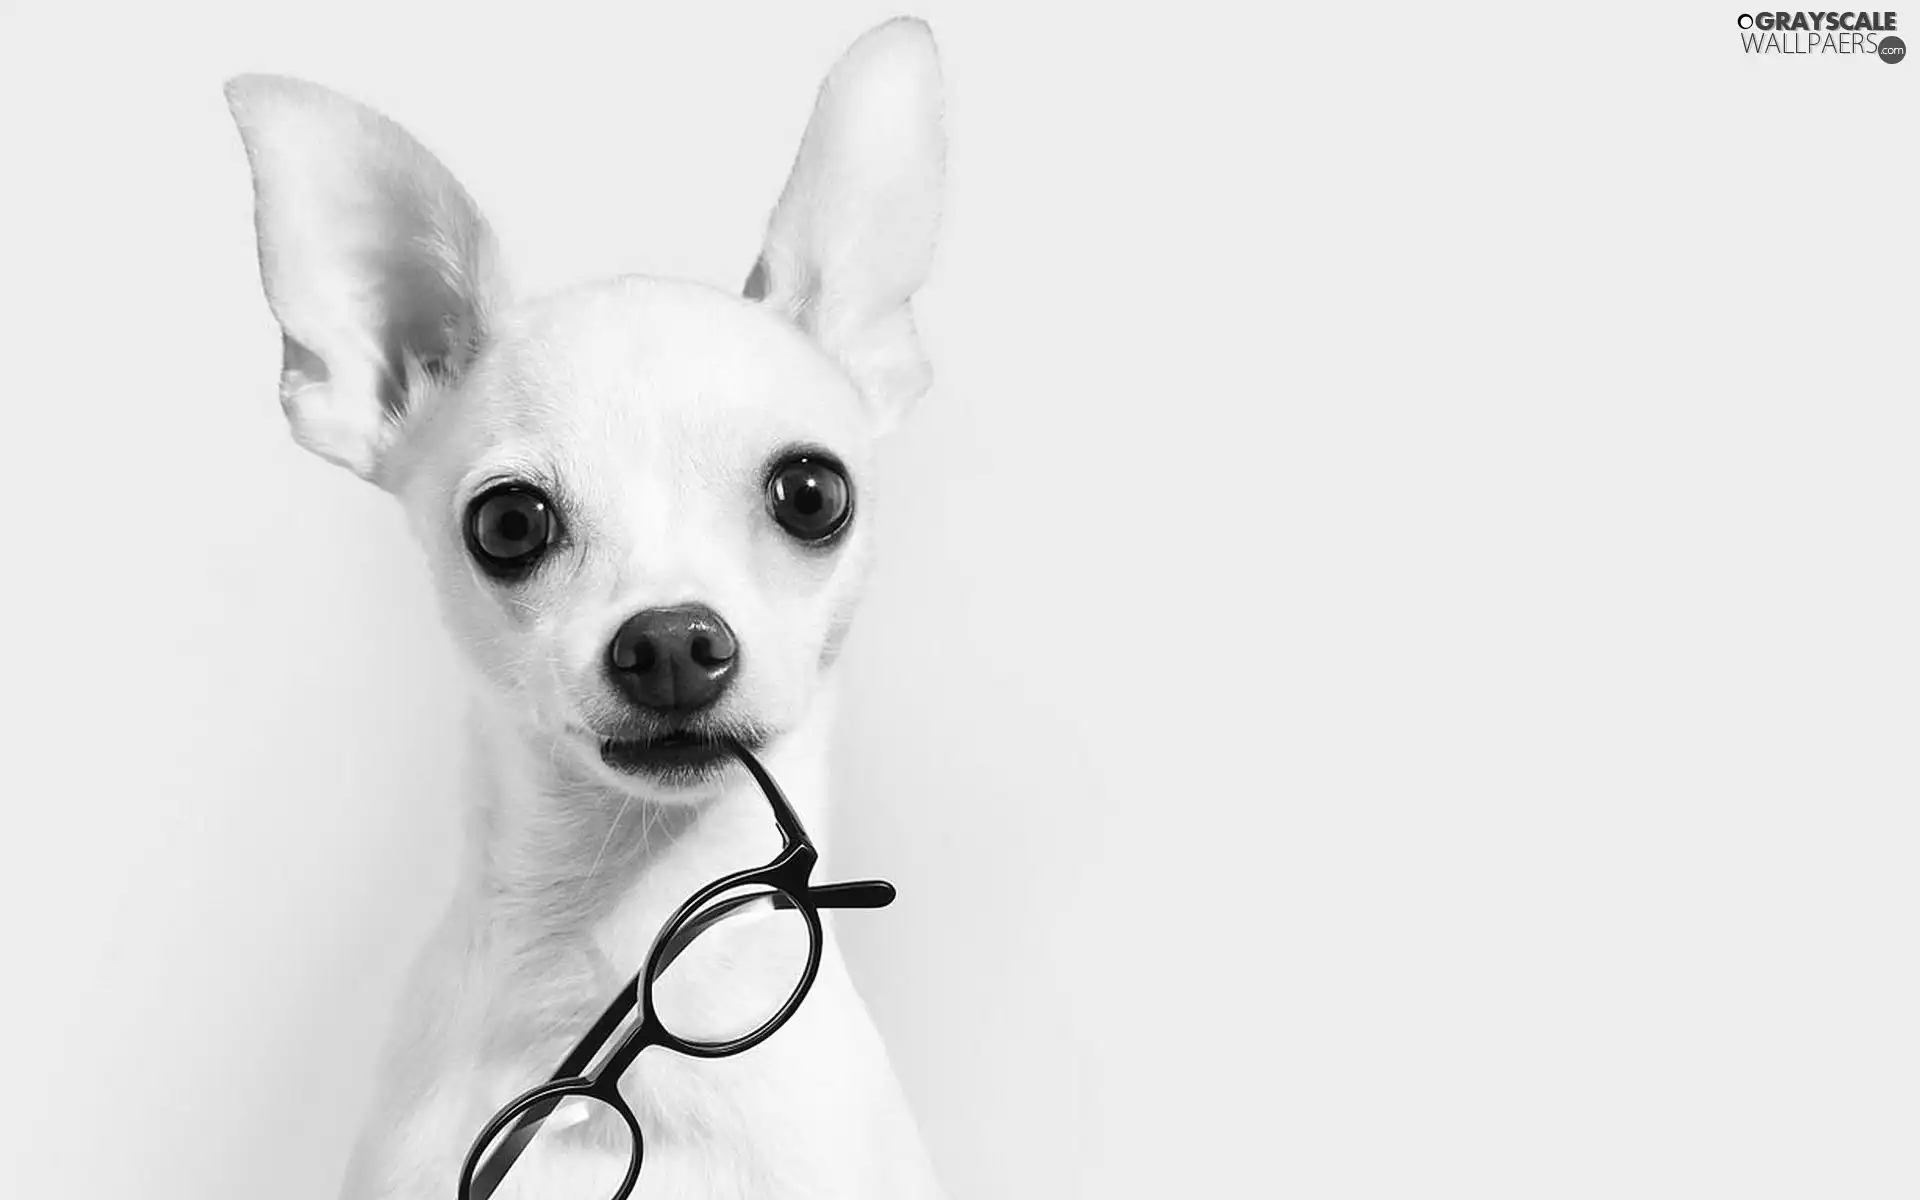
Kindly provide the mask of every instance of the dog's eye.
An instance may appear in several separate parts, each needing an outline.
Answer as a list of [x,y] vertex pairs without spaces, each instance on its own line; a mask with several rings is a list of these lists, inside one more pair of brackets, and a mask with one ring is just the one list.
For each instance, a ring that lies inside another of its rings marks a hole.
[[465,532],[468,548],[482,568],[496,577],[511,577],[529,570],[550,543],[556,523],[546,496],[526,484],[512,483],[494,487],[476,498],[468,507]]
[[824,456],[806,455],[785,460],[773,469],[766,484],[769,508],[777,523],[791,535],[803,541],[818,542],[830,538],[846,525],[852,513],[852,488],[842,466]]

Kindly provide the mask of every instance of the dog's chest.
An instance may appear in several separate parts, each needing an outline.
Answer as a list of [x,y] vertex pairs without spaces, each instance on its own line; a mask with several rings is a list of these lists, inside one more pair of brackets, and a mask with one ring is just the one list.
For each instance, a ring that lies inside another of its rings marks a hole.
[[[818,1096],[819,1063],[807,1063],[818,1044],[812,1022],[798,1018],[768,1042],[737,1056],[721,1059],[694,1059],[657,1046],[644,1051],[621,1079],[620,1090],[640,1128],[641,1171],[634,1196],[641,1200],[784,1200],[847,1194],[835,1173],[846,1168],[829,1148],[840,1144],[844,1114]],[[602,1181],[619,1175],[627,1134],[609,1138],[603,1130],[580,1137],[560,1136],[546,1157],[512,1176],[522,1192],[502,1192],[498,1200],[511,1200],[512,1195],[545,1198],[590,1194],[571,1190],[575,1181]]]
[[[832,1140],[811,1126],[822,1116],[808,1096],[826,1066],[813,1060],[823,1053],[822,1023],[810,1017],[813,1004],[834,1004],[831,986],[760,1045],[720,1059],[689,1055],[668,1044],[646,1047],[619,1081],[643,1134],[643,1196],[707,1197],[808,1195],[805,1149]],[[643,1011],[688,1042],[712,1045],[751,1034],[775,1017],[804,980],[812,942],[805,919],[795,910],[752,902],[728,909],[687,941],[673,940],[674,952],[643,990],[643,1004],[614,1040],[638,1026]],[[541,1063],[556,1060],[615,993],[626,986],[694,885],[675,877],[628,896],[592,931],[585,955],[594,969],[581,972],[579,954],[567,954],[576,968],[548,974],[569,980],[566,999],[548,994],[573,1016],[557,1023],[550,1007],[544,1023],[557,1034],[527,1056]],[[530,1012],[522,1016],[531,1026],[543,1018]]]

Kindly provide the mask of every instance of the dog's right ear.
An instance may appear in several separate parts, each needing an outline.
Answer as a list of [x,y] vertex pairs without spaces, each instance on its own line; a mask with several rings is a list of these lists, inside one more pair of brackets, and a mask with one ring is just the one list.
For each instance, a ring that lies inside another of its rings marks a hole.
[[489,316],[502,299],[494,240],[474,204],[449,171],[400,127],[374,111],[318,85],[281,77],[250,75],[230,80],[225,91],[252,169],[261,274],[266,297],[285,335],[281,401],[299,443],[377,483],[383,459],[407,416],[435,386],[453,381],[470,365],[486,334]]
[[896,18],[867,33],[848,50],[823,84],[788,181],[769,223],[764,248],[746,283],[745,293],[797,324],[843,365],[883,426],[889,425],[928,387],[930,374],[912,318],[910,299],[927,277],[939,220],[944,173],[941,72],[929,27],[915,18]]

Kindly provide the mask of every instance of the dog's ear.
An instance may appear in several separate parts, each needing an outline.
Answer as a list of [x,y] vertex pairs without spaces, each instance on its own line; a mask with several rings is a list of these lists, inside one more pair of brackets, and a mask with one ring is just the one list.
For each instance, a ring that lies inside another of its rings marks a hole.
[[889,423],[928,387],[930,373],[914,326],[909,300],[927,276],[938,223],[944,168],[941,75],[930,29],[920,20],[900,17],[865,34],[849,49],[824,82],[789,180],[770,220],[764,249],[747,281],[746,294],[787,315],[843,364],[884,424]]
[[474,204],[448,170],[394,122],[334,92],[297,79],[243,75],[226,84],[226,95],[252,167],[262,281],[269,304],[285,335],[281,401],[300,444],[377,482],[384,453],[397,435],[402,421],[428,390],[457,378],[470,364],[486,333],[488,316],[500,298],[494,240]]

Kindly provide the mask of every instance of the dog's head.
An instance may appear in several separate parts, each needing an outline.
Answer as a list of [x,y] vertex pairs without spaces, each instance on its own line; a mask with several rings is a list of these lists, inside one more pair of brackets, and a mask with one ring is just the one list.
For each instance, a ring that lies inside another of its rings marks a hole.
[[942,173],[939,68],[926,26],[902,19],[867,33],[829,74],[743,295],[645,278],[619,278],[524,302],[509,293],[486,222],[449,172],[394,123],[332,92],[286,78],[240,77],[227,90],[253,168],[264,291],[284,333],[283,405],[299,442],[400,496],[428,556],[446,618],[496,712],[582,776],[664,799],[695,794],[721,758],[720,735],[760,744],[794,727],[822,685],[852,613],[868,553],[868,479],[875,440],[928,383],[909,305],[931,257]]

